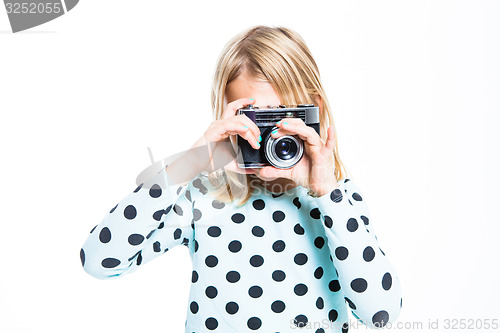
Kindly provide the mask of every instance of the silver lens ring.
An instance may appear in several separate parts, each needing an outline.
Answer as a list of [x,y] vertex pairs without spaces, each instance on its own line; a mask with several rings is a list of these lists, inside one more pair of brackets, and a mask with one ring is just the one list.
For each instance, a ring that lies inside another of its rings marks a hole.
[[[287,169],[292,167],[300,161],[303,155],[304,148],[302,140],[299,140],[296,136],[286,135],[275,139],[270,134],[264,147],[264,152],[265,156],[270,164],[276,168]],[[296,155],[289,159],[285,160],[278,157],[276,153],[275,148],[278,143],[285,138],[292,140],[297,146],[297,151]]]

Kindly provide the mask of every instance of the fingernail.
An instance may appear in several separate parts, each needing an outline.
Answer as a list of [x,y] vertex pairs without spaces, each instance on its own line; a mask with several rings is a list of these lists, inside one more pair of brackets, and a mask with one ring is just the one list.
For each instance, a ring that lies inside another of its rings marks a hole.
[[246,126],[243,126],[244,129],[248,129],[248,126],[244,125]]
[[281,120],[277,122],[276,123],[277,126],[281,121]]
[[283,122],[283,125],[287,125],[288,123],[287,122]]
[[272,134],[276,134],[278,130],[276,129],[272,131]]
[[257,144],[258,148],[260,148],[260,144],[258,142]]
[[255,99],[252,98],[248,98],[253,101]]
[[262,140],[262,139],[261,135],[259,135],[258,140],[260,143]]

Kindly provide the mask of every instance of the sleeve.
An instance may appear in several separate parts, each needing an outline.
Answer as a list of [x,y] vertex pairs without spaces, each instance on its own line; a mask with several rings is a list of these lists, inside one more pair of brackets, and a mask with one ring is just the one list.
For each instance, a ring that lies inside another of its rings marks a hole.
[[101,222],[92,229],[80,251],[80,258],[84,270],[93,277],[100,279],[109,279],[133,272],[143,265],[166,252],[174,246],[182,244],[188,246],[193,243],[192,209],[189,185],[182,186],[176,185],[168,178],[164,168],[145,183],[141,184],[124,198],[105,215]]
[[339,181],[339,187],[321,197],[315,198],[325,230],[333,262],[337,272],[340,286],[343,291],[345,301],[350,308],[353,315],[364,324],[371,328],[382,328],[389,322],[393,322],[399,315],[402,304],[401,287],[396,271],[380,247],[376,236],[368,207],[359,189],[351,179],[347,178]]

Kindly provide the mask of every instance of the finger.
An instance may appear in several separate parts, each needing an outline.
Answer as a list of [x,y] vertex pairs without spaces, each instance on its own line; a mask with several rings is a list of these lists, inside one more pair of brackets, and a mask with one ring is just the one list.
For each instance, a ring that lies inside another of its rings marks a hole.
[[242,122],[247,126],[248,126],[250,130],[254,135],[257,141],[259,142],[262,140],[261,135],[260,129],[258,127],[255,123],[254,121],[253,121],[247,116],[243,114],[237,116],[241,122]]
[[255,100],[251,98],[242,98],[231,102],[227,104],[223,112],[221,119],[225,119],[235,115],[237,110],[248,104],[254,104]]
[[233,135],[238,135],[247,140],[254,149],[260,149],[260,144],[258,140],[250,129],[245,123],[241,121],[241,118],[233,118],[228,120],[223,123],[224,130],[226,134]]
[[325,144],[325,148],[330,151],[333,151],[335,146],[335,140],[333,128],[331,125],[327,130],[327,139]]
[[315,146],[322,147],[323,143],[318,133],[311,127],[306,125],[301,119],[297,118],[287,118],[277,123],[278,131],[274,131],[270,134],[273,138],[277,138],[284,135],[298,135],[302,140],[306,141],[309,145]]

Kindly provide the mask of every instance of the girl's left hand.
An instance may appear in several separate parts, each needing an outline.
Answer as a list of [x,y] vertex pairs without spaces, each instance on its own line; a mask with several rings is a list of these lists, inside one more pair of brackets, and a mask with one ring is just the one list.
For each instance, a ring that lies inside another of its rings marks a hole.
[[298,185],[307,188],[316,196],[321,196],[328,193],[339,186],[335,176],[335,168],[333,151],[335,146],[333,127],[328,127],[326,143],[312,127],[307,126],[300,118],[286,118],[276,124],[278,128],[276,133],[270,134],[274,138],[278,138],[285,135],[296,135],[302,139],[304,143],[304,154],[301,160],[293,167],[289,169],[281,169],[270,166],[260,169],[257,173],[261,178],[266,179],[286,178],[292,180]]

